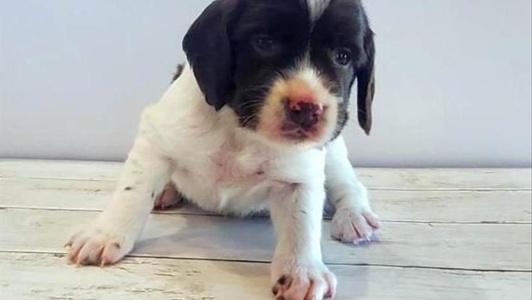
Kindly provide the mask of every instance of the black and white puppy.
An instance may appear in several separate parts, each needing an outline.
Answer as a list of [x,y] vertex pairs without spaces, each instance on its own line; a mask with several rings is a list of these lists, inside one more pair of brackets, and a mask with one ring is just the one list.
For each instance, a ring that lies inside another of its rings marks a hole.
[[173,189],[204,209],[241,215],[268,209],[275,228],[277,243],[271,266],[271,279],[275,296],[280,299],[319,299],[334,296],[337,280],[323,263],[320,245],[322,215],[326,194],[336,209],[332,224],[332,237],[350,243],[369,238],[379,223],[369,204],[366,188],[359,182],[348,160],[344,141],[340,134],[348,118],[350,90],[357,80],[358,121],[367,134],[371,127],[371,107],[374,90],[374,47],[373,36],[360,0],[219,0],[213,2],[194,23],[186,35],[183,42],[188,61],[159,102],[145,109],[138,134],[113,197],[103,213],[92,224],[73,236],[69,242],[69,261],[80,264],[113,264],[130,252],[156,202],[169,200]]

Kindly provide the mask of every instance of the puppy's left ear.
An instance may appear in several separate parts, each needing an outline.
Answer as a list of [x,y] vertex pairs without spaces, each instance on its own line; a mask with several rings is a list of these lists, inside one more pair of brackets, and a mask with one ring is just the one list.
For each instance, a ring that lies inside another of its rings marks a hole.
[[369,27],[364,37],[364,50],[366,55],[366,59],[363,65],[359,67],[356,73],[357,83],[358,89],[357,93],[358,117],[359,124],[368,136],[372,126],[372,105],[375,92],[375,55],[374,34]]
[[217,110],[221,109],[228,101],[234,91],[234,85],[232,75],[233,64],[231,43],[229,33],[236,9],[241,0],[217,0],[207,7],[204,11],[192,25],[183,40],[183,48],[186,54],[200,88],[204,95],[208,104],[212,106]]

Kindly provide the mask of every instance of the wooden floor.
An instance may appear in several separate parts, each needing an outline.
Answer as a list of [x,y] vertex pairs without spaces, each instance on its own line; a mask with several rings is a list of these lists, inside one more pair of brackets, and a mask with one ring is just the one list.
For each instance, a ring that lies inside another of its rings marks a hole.
[[[271,299],[268,275],[268,265],[274,246],[272,227],[268,219],[231,219],[210,214],[188,207],[152,215],[141,240],[128,258],[116,266],[104,268],[93,267],[75,268],[66,264],[63,245],[75,227],[93,220],[110,196],[122,164],[94,162],[63,162],[20,160],[1,160],[0,168],[0,299],[232,299]],[[441,299],[449,300],[504,299],[531,299],[531,228],[531,169],[505,169],[359,169],[361,180],[371,189],[375,211],[382,217],[384,228],[379,232],[380,242],[367,247],[356,247],[339,243],[329,238],[329,221],[324,222],[323,254],[326,262],[339,278],[339,291],[336,299]]]

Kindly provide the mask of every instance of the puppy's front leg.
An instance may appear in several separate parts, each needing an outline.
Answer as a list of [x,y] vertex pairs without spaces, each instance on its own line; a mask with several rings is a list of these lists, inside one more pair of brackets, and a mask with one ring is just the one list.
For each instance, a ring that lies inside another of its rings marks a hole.
[[325,173],[326,173],[326,185],[329,195],[329,199],[335,207],[336,211],[331,224],[331,235],[335,238],[347,243],[358,243],[364,241],[370,241],[373,233],[380,226],[378,218],[373,212],[370,206],[367,189],[358,179],[348,159],[348,153],[343,138],[340,136],[329,144],[327,150]]
[[69,262],[77,264],[98,264],[103,265],[116,263],[132,250],[135,241],[143,229],[148,216],[154,205],[154,197],[164,186],[168,182],[169,174],[169,161],[161,156],[148,140],[142,137],[138,137],[133,148],[128,157],[125,167],[113,196],[107,207],[91,225],[73,235],[67,244],[69,248],[68,258]]
[[272,263],[271,277],[273,285],[272,292],[276,295],[276,299],[292,300],[307,299],[321,299],[334,296],[336,285],[336,278],[323,263],[320,244],[322,215],[325,196],[323,182],[315,184],[295,184],[285,190],[285,196],[274,199],[271,208],[271,215],[277,238],[277,245]]

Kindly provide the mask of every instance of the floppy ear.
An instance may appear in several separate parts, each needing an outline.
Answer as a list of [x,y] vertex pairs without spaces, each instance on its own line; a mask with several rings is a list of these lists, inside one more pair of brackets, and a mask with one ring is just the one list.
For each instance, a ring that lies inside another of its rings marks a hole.
[[217,0],[207,7],[199,17],[192,25],[183,40],[183,48],[186,54],[200,88],[204,95],[208,104],[212,106],[217,110],[221,109],[229,100],[234,89],[234,85],[232,75],[233,62],[232,55],[231,43],[229,35],[229,30],[232,16],[240,0]]
[[358,117],[359,124],[368,136],[372,125],[372,104],[375,92],[375,73],[374,69],[375,61],[375,48],[373,36],[374,34],[369,28],[364,38],[364,49],[366,56],[366,60],[362,66],[358,68],[356,74],[358,90],[357,93]]

